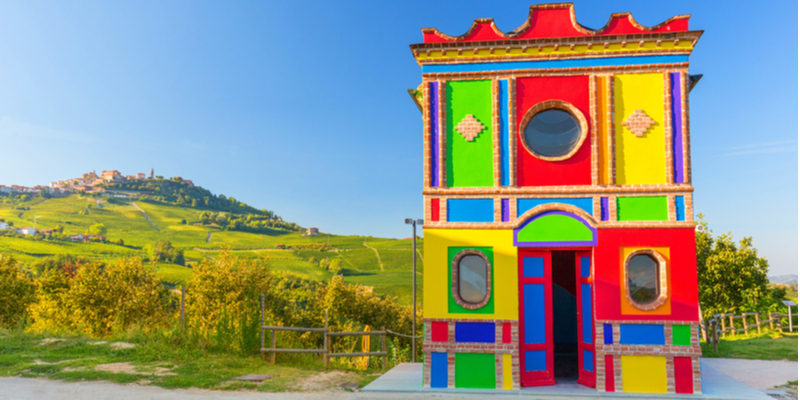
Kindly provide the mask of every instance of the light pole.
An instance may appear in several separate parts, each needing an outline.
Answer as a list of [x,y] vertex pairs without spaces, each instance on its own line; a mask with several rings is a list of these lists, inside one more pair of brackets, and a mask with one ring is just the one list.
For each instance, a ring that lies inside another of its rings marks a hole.
[[412,362],[416,362],[416,285],[416,228],[417,224],[421,225],[425,222],[421,219],[414,220],[413,218],[406,218],[404,222],[407,224],[412,225],[413,232],[412,241],[412,311]]

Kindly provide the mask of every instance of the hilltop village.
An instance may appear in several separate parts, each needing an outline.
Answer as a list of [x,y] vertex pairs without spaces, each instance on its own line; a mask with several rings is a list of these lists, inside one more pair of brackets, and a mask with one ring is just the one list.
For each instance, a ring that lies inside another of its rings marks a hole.
[[[9,193],[38,195],[41,193],[47,193],[51,195],[67,195],[79,192],[104,192],[107,190],[103,185],[111,183],[122,183],[138,181],[145,181],[148,179],[155,179],[154,170],[151,168],[149,176],[141,172],[134,175],[123,175],[117,170],[110,170],[104,171],[98,176],[95,171],[84,173],[81,177],[51,182],[48,186],[39,185],[30,187],[17,185],[0,185],[0,193]],[[181,180],[190,187],[194,187],[192,180]]]

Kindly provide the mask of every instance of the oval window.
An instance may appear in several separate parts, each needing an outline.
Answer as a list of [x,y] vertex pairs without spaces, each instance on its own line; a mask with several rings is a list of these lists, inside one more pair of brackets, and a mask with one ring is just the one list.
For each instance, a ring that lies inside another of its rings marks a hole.
[[562,109],[550,108],[541,111],[535,114],[524,128],[523,138],[529,150],[540,156],[549,157],[559,157],[567,155],[581,142],[581,125],[572,114]]
[[459,286],[458,291],[459,296],[465,303],[477,304],[482,302],[486,298],[487,290],[487,264],[485,259],[478,255],[471,254],[463,256],[460,260],[458,266],[459,279],[458,282]]
[[627,268],[628,282],[630,297],[633,301],[642,304],[651,303],[659,297],[660,284],[659,283],[659,264],[652,256],[645,254],[639,254],[630,258]]

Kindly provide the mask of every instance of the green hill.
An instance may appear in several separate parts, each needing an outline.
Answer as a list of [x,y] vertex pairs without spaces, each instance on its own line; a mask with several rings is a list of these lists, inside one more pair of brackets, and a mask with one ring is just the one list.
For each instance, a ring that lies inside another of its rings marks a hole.
[[[138,194],[129,199],[93,195],[77,194],[65,197],[47,198],[22,196],[0,197],[0,218],[16,227],[35,226],[37,230],[50,229],[63,232],[50,237],[17,235],[6,232],[0,239],[0,253],[11,254],[24,263],[33,263],[42,258],[70,255],[102,260],[133,256],[152,258],[153,249],[159,240],[168,240],[176,250],[183,251],[186,266],[159,261],[159,273],[166,282],[178,284],[190,278],[192,273],[191,266],[206,257],[216,257],[222,249],[228,249],[238,256],[262,259],[269,268],[313,280],[329,280],[338,267],[347,282],[373,287],[376,293],[401,297],[400,302],[410,304],[411,241],[355,236],[327,235],[305,236],[298,225],[280,220],[270,211],[256,209],[232,199],[206,203],[203,196],[192,198],[192,192],[178,193],[182,199],[180,204],[166,192],[150,189],[150,195]],[[67,235],[85,234],[97,223],[105,227],[106,242],[70,242]],[[418,277],[422,277],[421,239],[418,239]],[[118,187],[113,189],[129,191],[130,187]]]

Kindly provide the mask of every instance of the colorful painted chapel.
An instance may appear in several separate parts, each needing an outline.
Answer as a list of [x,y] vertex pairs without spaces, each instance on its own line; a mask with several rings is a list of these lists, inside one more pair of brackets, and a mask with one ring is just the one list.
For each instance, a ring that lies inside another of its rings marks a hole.
[[689,31],[689,15],[675,16],[654,27],[641,26],[629,13],[613,14],[605,26],[594,31],[578,23],[572,4],[531,5],[527,22],[508,34],[499,30],[491,19],[477,19],[465,34],[453,37],[430,27],[422,30],[424,42],[409,46],[422,70],[421,100],[424,125],[424,356],[423,388],[518,389],[572,382],[604,392],[674,393],[697,394],[701,392],[698,297],[689,136],[689,93],[700,76],[689,75],[689,56],[703,31]]

